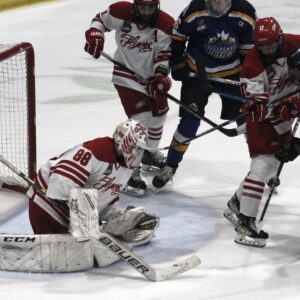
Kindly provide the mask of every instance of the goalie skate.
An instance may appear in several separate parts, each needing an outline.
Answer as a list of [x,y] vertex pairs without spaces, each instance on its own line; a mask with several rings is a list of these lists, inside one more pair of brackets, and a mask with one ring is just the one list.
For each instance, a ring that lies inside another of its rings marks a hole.
[[235,228],[236,234],[234,241],[237,243],[249,246],[256,247],[265,247],[266,245],[266,239],[268,238],[268,234],[264,231],[262,230],[258,231],[258,229],[256,225],[255,218],[246,216],[242,214],[240,214],[238,223]]
[[240,202],[236,195],[237,194],[234,194],[227,204],[228,208],[225,210],[223,214],[225,218],[231,222],[232,224],[236,226],[238,222],[238,217],[240,206]]
[[143,172],[154,175],[156,174],[165,166],[166,160],[165,156],[160,152],[159,151],[153,152],[152,152],[145,150],[143,155],[142,162],[142,168]]
[[129,181],[128,182],[127,186],[123,189],[123,193],[136,197],[140,197],[144,195],[146,190],[147,186],[143,179],[141,178],[140,171],[139,169],[135,169]]

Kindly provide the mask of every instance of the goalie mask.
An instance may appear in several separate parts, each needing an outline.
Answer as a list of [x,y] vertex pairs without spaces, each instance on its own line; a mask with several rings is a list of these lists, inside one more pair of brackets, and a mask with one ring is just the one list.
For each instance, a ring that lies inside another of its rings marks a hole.
[[134,9],[134,14],[138,20],[140,22],[145,25],[149,26],[154,25],[157,19],[159,11],[160,1],[161,0],[134,0],[134,4],[133,5]]
[[217,18],[224,16],[229,10],[231,7],[231,0],[206,0],[206,2],[208,10],[210,16]]
[[113,138],[115,143],[117,154],[123,158],[126,165],[129,168],[133,167],[133,164],[136,159],[142,155],[143,151],[143,147],[147,145],[147,141],[148,137],[146,129],[141,123],[130,119],[119,124],[115,130],[113,134]]
[[282,47],[282,30],[278,22],[272,17],[268,17],[266,18],[262,18],[257,20],[254,30],[253,35],[253,40],[256,48],[262,56],[269,60],[276,58]]

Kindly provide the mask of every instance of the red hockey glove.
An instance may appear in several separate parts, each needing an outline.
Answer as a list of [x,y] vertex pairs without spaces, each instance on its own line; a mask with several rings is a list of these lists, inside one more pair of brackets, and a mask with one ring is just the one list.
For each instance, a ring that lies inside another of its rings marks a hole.
[[170,89],[172,85],[172,83],[169,77],[164,75],[157,75],[151,83],[146,88],[148,93],[152,98],[156,99],[162,94],[167,93]]
[[91,55],[96,59],[99,58],[104,47],[104,33],[99,30],[95,28],[90,28],[85,32],[86,42],[84,49],[85,51]]
[[268,109],[266,105],[264,103],[253,99],[254,100],[250,100],[244,103],[242,107],[242,111],[246,113],[250,113],[251,115],[251,119],[254,123],[255,120],[259,122],[261,122],[265,120],[268,113]]
[[300,111],[300,102],[299,98],[295,96],[292,96],[287,98],[283,99],[274,105],[274,109],[273,110],[278,116],[281,120],[286,121],[290,121],[298,116],[298,115]]

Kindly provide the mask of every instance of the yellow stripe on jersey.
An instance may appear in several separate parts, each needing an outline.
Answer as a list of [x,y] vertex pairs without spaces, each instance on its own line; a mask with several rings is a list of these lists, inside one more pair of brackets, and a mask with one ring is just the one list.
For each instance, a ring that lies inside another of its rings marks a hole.
[[181,42],[186,41],[187,41],[187,38],[186,38],[182,36],[174,35],[175,34],[171,35],[172,40],[179,41],[183,41]]
[[240,18],[249,23],[254,27],[254,26],[256,22],[252,17],[246,14],[242,13],[238,11],[232,11],[233,12],[229,13],[229,16],[232,17]]
[[[227,70],[213,73],[208,73],[209,76],[219,78],[225,77],[237,74],[240,72],[241,68],[241,66],[239,66],[232,69]],[[194,71],[197,72],[196,65],[189,59],[187,59],[187,63],[190,68]]]
[[189,23],[191,23],[195,18],[203,16],[208,16],[208,10],[206,9],[204,10],[194,12],[186,17],[185,16],[184,22]]

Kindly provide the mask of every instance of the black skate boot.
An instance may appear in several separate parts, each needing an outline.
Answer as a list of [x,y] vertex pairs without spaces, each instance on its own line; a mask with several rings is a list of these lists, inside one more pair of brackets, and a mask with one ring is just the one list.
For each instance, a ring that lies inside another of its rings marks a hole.
[[240,208],[240,202],[236,194],[234,194],[227,204],[228,208],[224,211],[223,215],[234,225],[237,225],[239,212]]
[[144,181],[141,177],[139,168],[136,168],[133,172],[131,177],[128,182],[126,187],[124,188],[123,192],[130,195],[138,197],[143,196],[147,187],[146,183]]
[[159,173],[159,174],[154,177],[152,181],[154,188],[159,189],[163,188],[169,180],[171,180],[174,175],[176,171],[177,167],[172,167],[166,164]]
[[142,161],[142,170],[149,173],[156,173],[160,171],[165,165],[166,161],[166,158],[160,151],[152,152],[145,150],[143,154]]
[[235,228],[236,234],[235,238],[235,242],[241,244],[256,247],[265,247],[266,243],[266,239],[268,239],[268,235],[269,234],[262,230],[261,229],[258,233],[258,229],[256,223],[256,218],[243,215],[241,212],[239,215],[239,220]]

